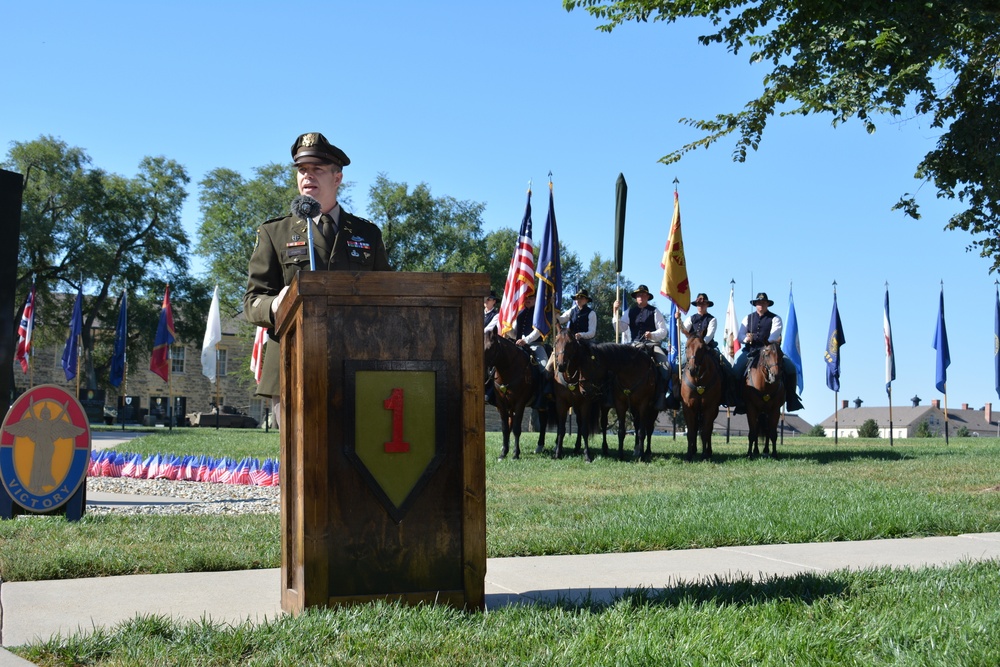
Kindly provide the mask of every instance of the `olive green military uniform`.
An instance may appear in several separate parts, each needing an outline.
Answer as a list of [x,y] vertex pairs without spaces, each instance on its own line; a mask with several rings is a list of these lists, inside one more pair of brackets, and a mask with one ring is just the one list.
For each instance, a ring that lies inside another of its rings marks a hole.
[[[308,232],[305,220],[290,216],[269,220],[260,226],[254,251],[250,260],[248,286],[243,302],[245,316],[250,323],[269,328],[268,334],[273,334],[275,322],[271,307],[272,302],[283,287],[289,284],[297,272],[309,270]],[[375,224],[341,210],[338,230],[332,249],[314,224],[313,231],[317,270],[365,271],[378,270],[391,270],[380,230]],[[272,342],[266,345],[261,380],[256,391],[259,396],[277,397],[280,393],[279,380],[279,348]]]

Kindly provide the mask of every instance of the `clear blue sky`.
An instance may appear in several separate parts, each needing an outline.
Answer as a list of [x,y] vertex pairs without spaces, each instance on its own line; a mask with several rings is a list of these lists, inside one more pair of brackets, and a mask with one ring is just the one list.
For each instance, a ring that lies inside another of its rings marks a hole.
[[[925,119],[883,120],[872,137],[854,123],[833,130],[828,117],[774,119],[759,150],[743,164],[732,163],[730,140],[694,153],[668,168],[656,159],[699,135],[677,120],[737,110],[760,89],[764,69],[695,40],[703,24],[631,24],[605,35],[585,12],[566,13],[558,0],[515,0],[504,3],[434,2],[327,3],[183,2],[6,3],[0,35],[4,66],[0,137],[3,146],[49,134],[88,151],[94,166],[131,177],[143,155],[163,155],[183,163],[192,179],[183,222],[193,238],[199,225],[198,182],[211,168],[230,167],[250,177],[252,167],[289,159],[289,146],[302,131],[321,131],[353,159],[346,173],[356,213],[366,215],[368,189],[378,173],[414,186],[425,181],[434,195],[485,202],[485,229],[518,228],[528,179],[534,182],[533,208],[538,238],[545,218],[547,173],[552,170],[560,239],[586,263],[596,253],[613,259],[615,179],[623,172],[629,184],[623,275],[657,292],[663,274],[659,266],[671,215],[673,178],[679,179],[682,226],[692,290],[709,294],[722,321],[732,278],[739,318],[748,313],[754,292],[766,291],[784,319],[793,287],[806,377],[802,417],[813,424],[833,414],[835,395],[826,387],[823,357],[835,279],[844,331],[840,399],[862,398],[866,406],[885,405],[882,312],[885,283],[889,283],[897,364],[893,405],[936,399],[934,336],[939,291],[944,280],[952,363],[948,377],[948,406],[999,404],[994,388],[993,357],[994,277],[987,261],[965,250],[971,236],[942,229],[954,206],[937,200],[930,185],[917,191],[925,218],[916,223],[889,209],[901,195],[921,187],[911,174],[938,134]],[[602,316],[609,316],[610,304],[596,304]]]

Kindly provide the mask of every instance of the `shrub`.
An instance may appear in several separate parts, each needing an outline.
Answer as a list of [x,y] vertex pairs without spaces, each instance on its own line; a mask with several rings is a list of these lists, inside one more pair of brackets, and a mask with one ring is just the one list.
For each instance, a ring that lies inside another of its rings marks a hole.
[[819,424],[815,424],[807,434],[808,436],[815,437],[826,437],[826,433],[824,427]]
[[925,420],[919,424],[914,433],[914,437],[918,437],[929,438],[933,435],[930,429],[929,423]]
[[963,425],[958,428],[956,432],[956,436],[961,438],[970,437],[971,434],[967,426]]
[[874,419],[870,418],[863,422],[858,431],[858,437],[863,438],[877,438],[880,436],[878,424]]

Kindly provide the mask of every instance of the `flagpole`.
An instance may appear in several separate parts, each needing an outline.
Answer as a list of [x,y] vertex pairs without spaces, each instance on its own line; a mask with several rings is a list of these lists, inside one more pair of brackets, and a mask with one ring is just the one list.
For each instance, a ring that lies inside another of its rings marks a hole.
[[219,345],[217,342],[215,346],[216,362],[216,376],[214,381],[216,386],[216,430],[219,430],[220,426],[221,404],[221,380],[219,372],[219,364],[220,360],[219,349]]
[[834,431],[835,447],[838,443],[839,416],[839,409],[838,392],[836,391],[834,392],[835,404],[835,433]]
[[890,446],[893,447],[893,424],[892,409],[891,388],[891,384],[887,389],[889,405],[889,432]]

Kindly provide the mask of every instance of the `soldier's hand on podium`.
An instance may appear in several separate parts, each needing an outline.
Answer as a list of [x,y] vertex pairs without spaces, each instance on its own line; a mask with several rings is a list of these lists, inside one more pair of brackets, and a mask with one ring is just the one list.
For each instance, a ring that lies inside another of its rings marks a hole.
[[271,304],[271,310],[273,314],[276,314],[279,307],[285,295],[288,290],[288,286],[286,284],[281,290],[278,294],[273,300]]

